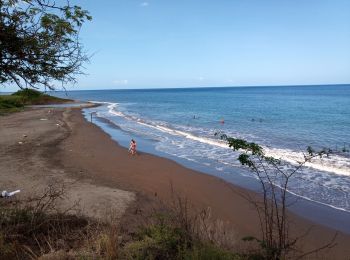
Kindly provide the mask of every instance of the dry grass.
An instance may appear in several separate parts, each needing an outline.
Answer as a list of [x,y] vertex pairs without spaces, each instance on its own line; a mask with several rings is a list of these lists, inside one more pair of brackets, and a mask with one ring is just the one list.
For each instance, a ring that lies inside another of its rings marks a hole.
[[199,240],[208,242],[214,244],[219,247],[231,250],[235,247],[237,240],[235,232],[230,228],[228,224],[219,219],[215,219],[212,215],[212,211],[210,207],[203,209],[196,210],[196,208],[191,204],[187,198],[177,195],[173,192],[173,197],[169,216],[171,216],[173,223],[179,225],[189,234],[193,237]]
[[236,244],[236,240],[235,233],[230,229],[228,225],[222,221],[213,218],[212,213],[210,208],[198,210],[192,205],[188,199],[177,194],[171,188],[172,199],[170,205],[160,201],[157,202],[152,210],[146,211],[143,209],[134,209],[135,215],[137,215],[138,229],[130,230],[122,229],[121,235],[123,239],[119,250],[121,259],[247,259],[244,257],[234,253]]
[[174,195],[173,203],[169,206],[159,208],[146,215],[141,214],[142,222],[136,223],[137,229],[134,233],[128,226],[122,228],[117,225],[117,214],[110,210],[106,210],[105,219],[98,221],[86,218],[76,214],[72,214],[72,208],[62,210],[57,206],[65,194],[64,187],[55,184],[50,186],[39,196],[29,198],[25,200],[3,199],[0,202],[0,259],[40,259],[45,260],[68,259],[204,259],[246,259],[231,252],[235,244],[235,238],[222,221],[213,219],[210,208],[203,210],[195,211],[187,199]]
[[86,233],[91,224],[89,220],[79,216],[67,213],[69,209],[62,211],[56,207],[57,202],[64,196],[64,192],[63,187],[49,186],[42,195],[25,199],[27,200],[2,199],[0,202],[0,258],[9,259],[36,259],[40,256],[47,253],[59,250],[69,250],[79,246],[80,242],[80,237]]

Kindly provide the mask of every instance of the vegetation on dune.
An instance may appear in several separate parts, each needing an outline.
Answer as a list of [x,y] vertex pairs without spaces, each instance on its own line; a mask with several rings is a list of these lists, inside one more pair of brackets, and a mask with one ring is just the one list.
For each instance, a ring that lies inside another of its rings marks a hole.
[[88,221],[79,217],[56,211],[56,203],[63,195],[63,190],[50,186],[41,196],[29,198],[23,201],[10,199],[0,200],[0,259],[34,259],[48,252],[53,248],[61,248],[68,249],[77,245],[73,245],[80,241],[76,239],[78,234],[86,233],[88,225]]
[[0,114],[4,114],[7,113],[20,111],[24,106],[29,105],[35,105],[56,104],[68,102],[70,102],[73,100],[59,98],[45,94],[36,90],[30,89],[22,89],[10,95],[4,95],[0,96]]
[[24,106],[22,101],[21,97],[17,96],[13,96],[8,95],[4,96],[0,96],[0,112],[11,112],[18,111]]
[[[169,209],[161,212],[155,212],[146,218],[147,222],[139,225],[136,233],[128,234],[128,229],[121,230],[117,227],[113,215],[108,222],[101,222],[81,216],[71,214],[73,208],[66,210],[60,210],[57,206],[57,202],[64,197],[64,189],[56,184],[50,186],[39,196],[21,200],[6,199],[0,201],[0,259],[130,259],[243,259],[250,259],[243,255],[236,254],[219,245],[218,241],[208,239],[204,234],[213,234],[212,226],[208,225],[207,217],[199,219],[197,215],[190,215],[188,210],[183,210],[184,203],[176,209]],[[130,238],[124,241],[124,237]]]
[[121,252],[122,258],[129,259],[209,259],[220,259],[224,260],[233,259],[244,259],[238,254],[236,254],[220,247],[211,242],[201,240],[192,233],[187,233],[184,227],[178,226],[179,223],[167,222],[167,216],[158,217],[158,222],[145,227],[135,234],[133,240],[127,243],[123,248]]
[[135,232],[131,232],[131,238],[122,242],[122,246],[120,252],[121,259],[218,259],[249,259],[248,255],[239,252],[235,247],[236,239],[233,231],[221,221],[212,217],[210,208],[204,209],[197,212],[187,199],[175,194],[172,189],[172,202],[165,207],[156,210],[149,215],[140,214],[140,219],[146,220]]
[[47,104],[60,103],[70,102],[73,100],[68,99],[64,99],[45,94],[39,91],[31,89],[25,88],[14,93],[10,96],[20,97],[18,98],[22,99],[23,105],[43,105]]

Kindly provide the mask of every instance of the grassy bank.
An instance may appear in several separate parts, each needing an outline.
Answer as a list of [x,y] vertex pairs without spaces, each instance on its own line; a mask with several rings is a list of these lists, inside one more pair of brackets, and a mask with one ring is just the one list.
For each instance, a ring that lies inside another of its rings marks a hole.
[[24,89],[16,92],[10,95],[0,95],[0,114],[4,114],[14,112],[21,111],[25,106],[30,105],[39,105],[54,104],[58,104],[67,102],[71,102],[73,100],[59,98],[42,93],[42,92],[31,89]]
[[155,211],[147,217],[137,216],[147,221],[140,222],[138,218],[129,220],[138,228],[134,230],[128,226],[122,225],[118,226],[113,216],[107,216],[108,221],[98,221],[74,214],[74,210],[65,211],[56,207],[56,203],[64,196],[64,189],[51,186],[44,193],[37,197],[28,198],[24,200],[0,199],[0,259],[147,259],[194,259],[257,259],[256,256],[238,252],[225,242],[232,241],[232,239],[227,239],[224,232],[210,218],[209,212],[203,211],[199,214],[189,214],[188,205],[180,200],[175,207]]

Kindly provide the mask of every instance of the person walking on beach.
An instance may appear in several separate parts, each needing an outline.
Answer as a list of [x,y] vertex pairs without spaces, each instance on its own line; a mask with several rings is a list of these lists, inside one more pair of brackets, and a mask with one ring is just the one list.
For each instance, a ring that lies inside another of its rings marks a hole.
[[136,155],[136,141],[133,139],[131,139],[129,150],[129,153],[132,155]]

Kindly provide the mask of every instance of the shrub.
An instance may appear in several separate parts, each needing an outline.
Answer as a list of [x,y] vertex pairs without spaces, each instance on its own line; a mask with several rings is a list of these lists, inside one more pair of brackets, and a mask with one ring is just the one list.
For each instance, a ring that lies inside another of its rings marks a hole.
[[22,99],[20,97],[16,96],[0,96],[0,109],[5,109],[18,108],[23,107]]
[[180,227],[160,219],[160,222],[154,225],[147,226],[139,231],[135,236],[134,240],[125,245],[122,251],[122,258],[131,259],[209,259],[241,259],[240,257],[224,249],[218,247],[212,243],[201,241],[193,237]]
[[30,99],[37,98],[43,95],[45,95],[41,92],[33,89],[24,88],[26,89],[22,89],[12,94],[12,96],[17,96],[24,97]]
[[11,112],[17,112],[26,105],[41,105],[59,103],[71,102],[72,100],[60,98],[48,95],[36,90],[30,89],[22,89],[10,95],[4,95],[0,96],[0,114],[5,114]]
[[35,259],[54,250],[68,250],[82,242],[78,238],[86,233],[90,224],[87,219],[57,211],[56,203],[63,195],[63,190],[54,188],[50,186],[42,196],[21,201],[9,199],[0,201],[0,259]]

